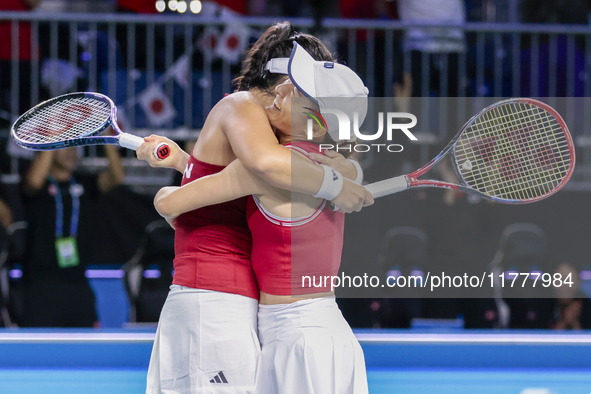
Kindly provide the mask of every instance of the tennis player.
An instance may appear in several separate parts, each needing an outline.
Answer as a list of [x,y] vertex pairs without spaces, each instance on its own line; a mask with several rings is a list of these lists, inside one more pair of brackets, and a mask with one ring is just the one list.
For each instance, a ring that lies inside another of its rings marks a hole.
[[[260,303],[258,313],[258,331],[262,349],[257,376],[256,393],[275,394],[337,393],[354,394],[368,392],[364,358],[359,344],[337,306],[329,283],[316,287],[304,281],[304,276],[321,278],[338,275],[343,243],[344,215],[331,209],[325,199],[280,190],[250,171],[237,159],[219,173],[201,179],[181,187],[165,187],[156,195],[155,206],[159,213],[169,221],[191,210],[249,195],[247,210],[248,224],[253,238],[252,263],[260,289]],[[322,114],[324,107],[320,98],[317,102],[311,97],[327,97],[354,98],[348,102],[356,102],[361,123],[367,111],[367,90],[358,76],[349,68],[332,62],[316,61],[296,42],[288,65],[290,79],[276,88],[277,94],[273,104],[266,109],[270,123],[277,131],[281,143],[303,158],[319,150],[317,143],[323,142],[327,129],[314,125],[313,142],[307,141],[307,110],[314,106]]]
[[[256,323],[259,292],[250,261],[252,242],[246,219],[246,198],[183,214],[176,221],[175,254],[173,284],[161,314],[148,372],[147,393],[252,393],[259,347],[256,331]],[[239,89],[249,89],[224,98],[210,112],[191,157],[170,140],[153,136],[137,150],[138,158],[148,160],[152,166],[172,167],[184,173],[182,185],[189,184],[199,178],[219,172],[237,157],[251,170],[277,186],[330,198],[344,211],[358,210],[367,201],[372,202],[371,196],[360,186],[348,180],[338,182],[326,181],[323,169],[301,158],[292,156],[278,141],[270,126],[264,107],[270,105],[274,97],[273,88],[286,77],[264,69],[270,59],[289,57],[295,40],[318,58],[331,60],[332,56],[323,44],[313,36],[296,32],[289,23],[280,23],[268,29],[250,51],[237,81]],[[152,153],[156,145],[164,140],[171,148],[171,155],[160,163],[155,160]],[[356,177],[356,166],[342,159],[339,164],[351,179]],[[311,175],[291,177],[292,167],[305,169]]]

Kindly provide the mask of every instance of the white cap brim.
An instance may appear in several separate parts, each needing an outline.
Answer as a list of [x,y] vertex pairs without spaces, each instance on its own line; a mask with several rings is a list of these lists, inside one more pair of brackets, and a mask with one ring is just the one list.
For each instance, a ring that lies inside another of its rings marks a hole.
[[[292,83],[297,87],[300,92],[316,101],[316,91],[314,67],[316,62],[312,56],[307,53],[304,49],[295,42],[288,64],[288,74]],[[297,67],[292,67],[293,63],[297,64]]]
[[[330,61],[317,61],[303,48],[295,42],[288,64],[288,74],[291,81],[300,92],[317,104],[327,126],[327,132],[335,142],[349,141],[354,135],[351,131],[352,121],[356,112],[358,123],[362,125],[367,113],[367,99],[368,91],[360,77],[351,69],[343,65]],[[340,134],[341,124],[336,112],[345,113],[349,118],[349,138],[341,138]]]

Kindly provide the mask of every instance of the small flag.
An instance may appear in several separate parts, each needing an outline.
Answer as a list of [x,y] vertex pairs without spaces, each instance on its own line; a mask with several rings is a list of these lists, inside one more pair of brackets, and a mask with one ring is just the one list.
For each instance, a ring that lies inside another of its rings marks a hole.
[[220,33],[218,29],[210,26],[205,29],[199,41],[199,46],[202,51],[205,58],[211,60],[214,56],[215,49],[218,45],[220,37]]
[[226,60],[227,61],[234,64],[238,63],[241,55],[248,45],[248,41],[250,37],[250,29],[242,23],[236,21],[231,24],[228,24],[219,39],[219,43],[214,51],[215,55]]
[[186,54],[178,58],[176,62],[172,66],[169,71],[175,79],[179,85],[185,89],[189,88],[189,68],[188,57]]
[[140,105],[144,111],[150,123],[155,126],[161,126],[171,121],[176,117],[176,112],[170,101],[166,96],[160,87],[153,85],[144,90],[138,97],[138,100]]
[[83,77],[83,72],[74,64],[64,60],[56,59],[48,59],[43,61],[41,69],[41,84],[50,92],[51,96],[57,96],[65,93],[71,90],[75,87],[78,78]]

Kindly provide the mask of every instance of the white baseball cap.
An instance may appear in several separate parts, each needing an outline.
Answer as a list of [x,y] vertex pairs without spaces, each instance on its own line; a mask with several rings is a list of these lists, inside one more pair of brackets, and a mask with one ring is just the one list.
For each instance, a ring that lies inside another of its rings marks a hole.
[[[359,76],[347,66],[329,61],[317,61],[301,46],[295,42],[290,58],[279,58],[271,59],[266,65],[265,69],[272,73],[288,74],[293,84],[306,96],[310,98],[318,105],[320,112],[324,118],[328,127],[328,133],[335,142],[344,141],[339,135],[339,119],[331,110],[335,110],[343,112],[348,116],[350,127],[353,127],[354,113],[358,114],[359,126],[363,123],[367,113],[368,104],[367,99],[369,91]],[[355,134],[350,130],[351,139],[355,139]]]

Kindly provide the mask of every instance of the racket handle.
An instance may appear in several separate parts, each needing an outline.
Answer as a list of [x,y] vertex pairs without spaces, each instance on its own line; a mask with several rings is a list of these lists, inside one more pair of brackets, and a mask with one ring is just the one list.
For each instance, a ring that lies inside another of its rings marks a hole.
[[133,135],[126,133],[121,133],[119,136],[119,145],[123,147],[128,149],[135,150],[145,142],[143,138]]
[[365,186],[366,190],[370,192],[374,198],[376,198],[396,193],[405,190],[409,188],[408,176],[404,175],[382,181],[376,182]]
[[170,155],[170,149],[167,143],[159,143],[155,148],[153,152],[155,157],[159,160],[162,160],[166,158]]

